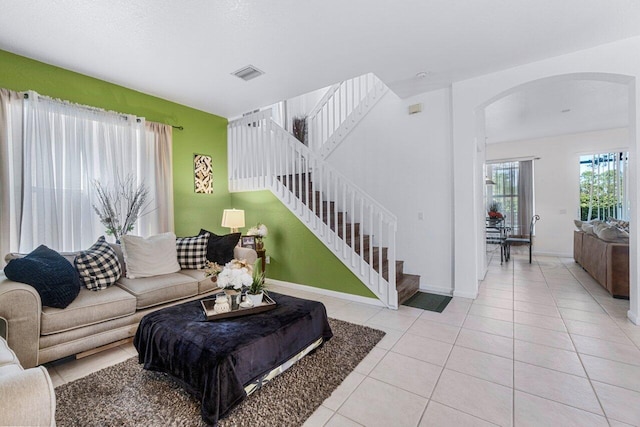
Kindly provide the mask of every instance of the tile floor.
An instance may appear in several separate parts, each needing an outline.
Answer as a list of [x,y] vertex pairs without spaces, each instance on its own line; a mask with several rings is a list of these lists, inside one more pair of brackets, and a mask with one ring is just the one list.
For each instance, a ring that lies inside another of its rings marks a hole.
[[[476,300],[454,298],[442,314],[406,307],[394,311],[272,285],[274,291],[323,301],[331,317],[386,330],[387,335],[308,420],[305,426],[539,426],[615,426],[640,425],[640,328],[627,321],[628,301],[613,299],[571,259],[538,256],[530,266],[525,255],[515,254],[509,264],[492,261]],[[135,350],[130,343],[83,359],[54,365],[49,370],[55,385],[71,381],[135,355]]]

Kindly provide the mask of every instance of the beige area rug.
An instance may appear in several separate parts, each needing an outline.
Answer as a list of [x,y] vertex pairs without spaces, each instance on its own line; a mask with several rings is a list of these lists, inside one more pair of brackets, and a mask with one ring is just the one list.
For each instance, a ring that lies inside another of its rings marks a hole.
[[[59,427],[70,426],[196,426],[205,425],[201,419],[199,403],[168,376],[143,370],[136,357],[80,379],[55,388],[57,401],[56,422]],[[247,398],[226,417],[219,422],[219,426],[300,426],[320,405],[384,336],[382,331],[333,319],[329,319],[334,336],[320,348],[300,361],[284,373]]]

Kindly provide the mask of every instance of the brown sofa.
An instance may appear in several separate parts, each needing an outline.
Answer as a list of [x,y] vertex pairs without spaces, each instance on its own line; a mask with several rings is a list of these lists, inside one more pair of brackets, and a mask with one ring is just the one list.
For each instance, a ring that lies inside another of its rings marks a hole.
[[580,231],[574,231],[574,260],[579,264],[602,286],[614,297],[619,298],[629,298],[629,247],[628,243],[617,243],[609,242],[599,239],[597,236]]

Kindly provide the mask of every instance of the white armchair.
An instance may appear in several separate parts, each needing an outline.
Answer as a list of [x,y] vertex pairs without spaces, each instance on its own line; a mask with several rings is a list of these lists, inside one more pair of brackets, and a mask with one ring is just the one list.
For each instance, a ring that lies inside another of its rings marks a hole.
[[55,426],[55,416],[56,400],[53,385],[46,368],[40,366],[24,370],[15,354],[8,346],[6,341],[0,337],[0,425],[25,426]]

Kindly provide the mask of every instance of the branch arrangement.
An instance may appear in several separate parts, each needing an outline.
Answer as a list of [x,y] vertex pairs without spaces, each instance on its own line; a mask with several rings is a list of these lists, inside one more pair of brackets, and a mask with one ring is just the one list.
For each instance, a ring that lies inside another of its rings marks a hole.
[[139,217],[145,214],[144,210],[149,206],[147,199],[149,195],[149,189],[144,183],[136,184],[136,180],[132,175],[128,175],[126,179],[118,181],[113,188],[107,188],[97,180],[93,181],[99,203],[93,207],[101,222],[106,228],[106,233],[115,237],[116,241],[120,241],[121,237],[134,229],[134,226]]

